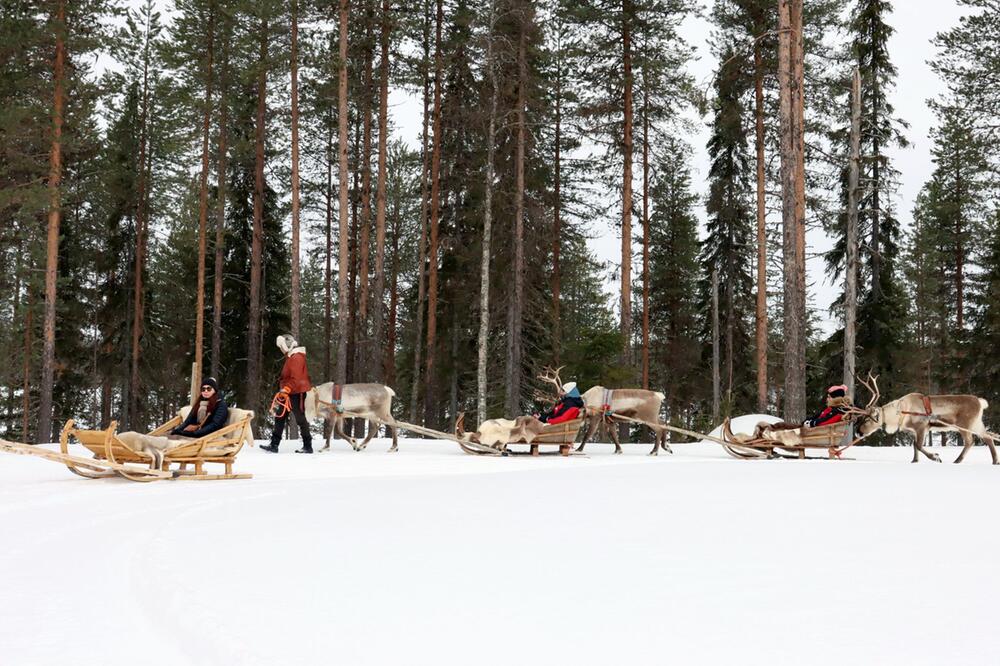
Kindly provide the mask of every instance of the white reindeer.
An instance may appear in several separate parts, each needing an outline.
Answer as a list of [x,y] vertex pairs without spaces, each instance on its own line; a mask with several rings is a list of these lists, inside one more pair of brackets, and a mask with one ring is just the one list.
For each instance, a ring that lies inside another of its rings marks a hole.
[[[397,432],[391,412],[391,402],[395,394],[392,389],[384,385],[371,383],[349,384],[342,385],[339,404],[334,398],[335,382],[329,382],[314,387],[307,392],[305,406],[305,413],[308,420],[313,421],[318,416],[322,416],[331,427],[325,428],[326,441],[321,451],[329,449],[331,434],[335,428],[338,435],[347,440],[355,451],[364,450],[377,431],[379,424],[384,424],[391,430],[392,440],[391,452],[398,451]],[[360,445],[343,431],[344,412],[352,417],[365,418],[369,425],[366,439]]]

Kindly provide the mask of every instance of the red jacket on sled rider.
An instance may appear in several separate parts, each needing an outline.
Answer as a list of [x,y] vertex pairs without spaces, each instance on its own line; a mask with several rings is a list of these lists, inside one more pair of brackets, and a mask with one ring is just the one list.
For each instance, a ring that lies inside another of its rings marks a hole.
[[837,385],[829,387],[827,391],[826,408],[812,418],[806,420],[803,424],[803,426],[810,428],[838,423],[843,419],[851,404],[850,398],[846,395],[847,389],[847,385]]
[[559,401],[556,404],[552,409],[540,415],[537,415],[538,419],[544,423],[553,424],[561,423],[575,419],[579,416],[584,407],[584,403],[578,390],[576,382],[569,382],[563,385]]

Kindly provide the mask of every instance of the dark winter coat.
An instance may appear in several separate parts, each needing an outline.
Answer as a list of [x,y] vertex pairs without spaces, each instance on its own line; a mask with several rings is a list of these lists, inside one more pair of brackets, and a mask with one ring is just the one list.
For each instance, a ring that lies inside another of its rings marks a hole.
[[584,407],[584,403],[581,397],[567,394],[563,396],[553,409],[541,415],[538,419],[545,423],[554,424],[572,420],[576,418]]
[[[207,414],[204,422],[199,424],[197,412],[197,408],[192,409],[183,423],[172,431],[172,434],[195,438],[199,438],[208,435],[221,429],[225,426],[228,418],[228,407],[223,397],[219,395],[214,411]],[[183,430],[190,425],[200,426],[196,430],[192,431]]]

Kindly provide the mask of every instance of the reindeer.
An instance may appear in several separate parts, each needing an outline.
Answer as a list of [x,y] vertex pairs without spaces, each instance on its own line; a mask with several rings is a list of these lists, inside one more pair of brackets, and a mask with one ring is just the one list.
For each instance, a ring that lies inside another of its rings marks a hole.
[[[392,434],[392,445],[389,452],[398,451],[397,432],[391,412],[391,402],[396,393],[390,388],[381,384],[367,383],[341,385],[340,403],[335,402],[334,392],[335,382],[329,382],[314,387],[307,392],[305,406],[305,413],[308,420],[312,421],[318,416],[322,416],[330,427],[325,427],[326,442],[321,451],[329,449],[331,434],[335,427],[338,435],[347,440],[355,451],[363,451],[377,431],[379,423],[384,423]],[[366,419],[369,425],[368,433],[364,441],[359,445],[355,439],[346,435],[343,429],[344,412],[357,417]]]
[[914,435],[914,446],[913,463],[918,462],[920,453],[937,462],[941,462],[940,456],[923,448],[926,432],[956,431],[961,434],[965,446],[954,463],[962,463],[973,442],[973,435],[978,435],[989,446],[994,466],[1000,463],[994,441],[995,435],[987,430],[982,419],[984,410],[988,405],[987,401],[972,395],[925,395],[921,393],[910,393],[880,407],[876,405],[878,395],[877,378],[869,375],[870,383],[861,381],[872,393],[873,399],[864,410],[859,410],[858,433],[865,436],[880,428],[890,434],[900,431],[907,431]]
[[[582,441],[576,450],[583,451],[585,445],[596,432],[608,414],[618,415],[650,424],[658,424],[661,405],[665,397],[663,393],[642,389],[616,389],[612,391],[600,386],[594,386],[581,395],[585,408],[588,421],[588,428]],[[563,385],[559,377],[559,372],[565,365],[554,370],[548,366],[538,378],[544,382],[555,385],[557,396],[561,394]],[[654,446],[648,455],[657,455],[660,448],[671,454],[671,448],[666,443],[666,429],[651,428],[654,432]],[[616,448],[614,454],[621,454],[622,450],[616,429],[608,426],[608,431]],[[605,404],[610,395],[610,404]]]

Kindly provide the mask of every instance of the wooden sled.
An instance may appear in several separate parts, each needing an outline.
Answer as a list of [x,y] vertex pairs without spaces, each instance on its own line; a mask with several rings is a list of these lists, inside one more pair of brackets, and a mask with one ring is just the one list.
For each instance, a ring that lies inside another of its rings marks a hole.
[[[230,418],[222,429],[201,438],[178,441],[176,445],[164,452],[161,470],[149,469],[154,462],[152,455],[131,448],[117,436],[117,421],[104,430],[88,430],[75,428],[72,420],[67,422],[60,435],[61,460],[72,472],[87,478],[102,478],[115,475],[134,481],[150,481],[164,479],[212,480],[225,479],[250,479],[252,474],[233,474],[232,466],[245,441],[250,441],[250,425],[254,413],[230,408]],[[184,409],[179,415],[150,432],[149,436],[164,436],[183,421],[185,414]],[[69,455],[69,442],[72,437],[95,456],[92,460]],[[203,469],[206,463],[224,464],[225,472],[221,474],[209,474]],[[178,469],[170,469],[171,464],[178,464]]]
[[540,456],[539,446],[558,446],[558,453],[563,456],[569,456],[582,426],[586,422],[586,418],[579,418],[574,420],[556,424],[546,424],[541,432],[533,437],[530,442],[523,438],[519,440],[508,442],[505,447],[515,444],[527,444],[530,449],[526,452],[518,452],[505,449],[508,455],[527,455]]
[[813,428],[801,427],[793,442],[788,442],[767,438],[756,438],[736,435],[732,432],[730,418],[723,421],[722,438],[729,445],[724,447],[726,451],[735,457],[742,459],[759,458],[763,457],[772,458],[825,459],[821,457],[806,455],[810,451],[826,451],[826,459],[842,459],[842,453],[863,438],[853,439],[852,421],[846,420],[833,424]]

